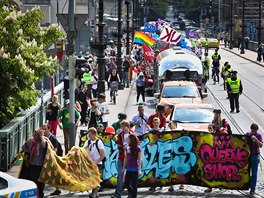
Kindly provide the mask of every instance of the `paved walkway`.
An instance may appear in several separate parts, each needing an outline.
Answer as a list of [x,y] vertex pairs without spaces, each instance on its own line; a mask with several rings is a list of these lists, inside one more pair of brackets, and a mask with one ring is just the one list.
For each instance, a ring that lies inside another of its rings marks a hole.
[[[118,93],[117,100],[117,104],[115,105],[112,104],[114,103],[110,103],[110,94],[109,90],[106,90],[105,95],[106,93],[106,101],[108,102],[109,106],[110,113],[107,117],[109,125],[118,120],[117,115],[118,113],[122,112],[124,113],[125,112],[128,101],[128,98],[130,94],[131,90],[131,88],[124,88],[124,90],[119,90]],[[20,169],[20,163],[16,163],[7,173],[12,176],[17,177]],[[63,150],[64,148],[64,142],[63,133],[58,126],[57,137],[57,138],[62,145]],[[78,145],[79,143],[79,136],[80,130],[85,130],[88,128],[84,126],[79,126],[77,131],[76,140],[76,144],[74,145]]]
[[257,52],[249,50],[245,50],[245,54],[240,54],[240,50],[237,49],[239,48],[233,48],[232,50],[228,48],[222,47],[221,49],[228,51],[241,57],[245,59],[261,66],[264,67],[264,61],[260,62],[257,61]]

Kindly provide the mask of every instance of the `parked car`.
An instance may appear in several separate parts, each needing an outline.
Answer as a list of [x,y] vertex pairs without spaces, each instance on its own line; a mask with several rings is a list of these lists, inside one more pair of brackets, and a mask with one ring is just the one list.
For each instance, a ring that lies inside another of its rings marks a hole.
[[192,131],[199,131],[208,132],[208,125],[213,122],[214,116],[214,106],[210,104],[201,103],[199,104],[187,103],[183,104],[180,104],[174,105],[173,109],[169,117],[170,120],[174,120],[177,121],[177,125],[185,130]]
[[156,102],[163,104],[166,108],[166,117],[170,113],[172,108],[175,104],[188,103],[203,103],[202,98],[196,85],[195,82],[189,81],[169,81],[163,83],[161,89],[161,93],[158,93],[154,94],[158,101]]
[[32,198],[36,198],[38,197],[37,192],[37,186],[34,182],[27,180],[23,179],[19,179],[11,176],[7,174],[0,171],[0,197],[9,197],[24,198],[28,197]]
[[[208,44],[209,48],[219,48],[219,43],[217,38],[208,38]],[[204,48],[205,44],[205,40],[207,40],[203,37],[199,39],[200,41],[200,43]]]

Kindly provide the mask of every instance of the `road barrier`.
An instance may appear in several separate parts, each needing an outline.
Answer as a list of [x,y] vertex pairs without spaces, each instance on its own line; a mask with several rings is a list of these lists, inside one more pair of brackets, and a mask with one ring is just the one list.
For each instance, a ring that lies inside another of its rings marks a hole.
[[[45,112],[43,110],[47,105],[51,98],[51,93],[49,90],[43,97],[43,104],[41,98],[39,98],[37,104],[29,109],[25,111],[15,118],[8,124],[1,129],[0,130],[0,171],[6,171],[11,168],[12,165],[15,161],[18,153],[21,149],[22,145],[32,136],[33,131],[39,127],[41,123],[42,123],[46,120],[45,116]],[[63,83],[62,83],[55,87],[55,94],[58,95],[58,102],[62,104],[63,98]]]

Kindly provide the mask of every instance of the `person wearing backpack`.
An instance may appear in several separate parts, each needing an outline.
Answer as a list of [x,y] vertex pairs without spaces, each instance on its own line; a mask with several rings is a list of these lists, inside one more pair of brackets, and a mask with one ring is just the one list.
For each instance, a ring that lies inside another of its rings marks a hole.
[[94,98],[90,100],[91,107],[87,109],[86,116],[86,120],[88,123],[88,129],[92,127],[97,128],[98,124],[102,123],[102,116],[101,112],[97,106],[97,100],[98,99]]
[[[96,136],[97,132],[97,130],[93,127],[92,127],[88,129],[88,134],[90,139],[85,142],[84,147],[84,148],[88,149],[88,153],[94,162],[95,163],[96,163],[99,170],[103,167],[103,162],[104,162],[106,158],[105,154],[105,150],[104,145],[102,140]],[[99,187],[95,187],[97,188],[92,189],[92,193],[88,194],[90,198],[94,198],[99,197],[98,193]]]

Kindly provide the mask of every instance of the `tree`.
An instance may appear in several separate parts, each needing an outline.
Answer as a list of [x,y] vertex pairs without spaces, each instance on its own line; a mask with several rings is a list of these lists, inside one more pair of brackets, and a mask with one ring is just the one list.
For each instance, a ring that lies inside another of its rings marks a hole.
[[147,7],[149,7],[149,10],[148,21],[152,21],[152,20],[156,21],[159,18],[163,19],[165,18],[167,13],[169,9],[169,6],[167,0],[147,0],[144,5]]
[[64,37],[64,34],[59,29],[58,25],[52,25],[46,29],[41,28],[39,24],[44,17],[44,13],[40,9],[36,7],[25,13],[20,12],[7,0],[0,1],[0,71],[1,75],[0,80],[0,128],[1,128],[17,115],[20,111],[20,107],[25,110],[36,104],[37,100],[36,97],[37,93],[34,84],[42,78],[42,76],[48,75],[52,72],[54,72],[54,67],[57,66],[57,59],[55,58],[49,57],[45,54],[44,49],[49,47],[52,43],[56,43],[60,39]]

